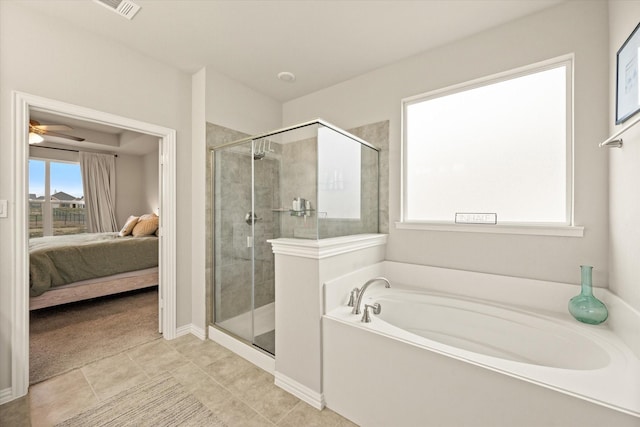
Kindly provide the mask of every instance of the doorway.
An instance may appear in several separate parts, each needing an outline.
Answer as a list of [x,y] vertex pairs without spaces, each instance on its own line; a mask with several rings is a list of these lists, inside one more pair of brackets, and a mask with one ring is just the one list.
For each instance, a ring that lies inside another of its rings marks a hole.
[[159,171],[159,205],[158,209],[160,218],[159,265],[159,294],[158,301],[160,326],[165,339],[173,339],[176,335],[176,190],[176,130],[71,104],[19,92],[13,92],[13,127],[15,179],[13,199],[15,200],[15,225],[12,278],[15,285],[13,301],[15,309],[12,317],[12,395],[19,398],[28,392],[29,376],[29,304],[28,213],[28,161],[29,157],[28,138],[29,117],[30,111],[54,114],[77,120],[112,126],[131,131],[154,136],[160,140]]

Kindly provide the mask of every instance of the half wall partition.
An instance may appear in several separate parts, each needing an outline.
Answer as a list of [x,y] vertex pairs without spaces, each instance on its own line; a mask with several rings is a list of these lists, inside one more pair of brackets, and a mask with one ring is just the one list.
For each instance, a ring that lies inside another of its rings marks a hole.
[[319,119],[306,123],[220,145],[211,150],[212,161],[214,234],[213,245],[213,314],[214,326],[275,356],[275,306],[274,257],[268,240],[278,238],[312,239],[316,240],[348,235],[378,232],[378,199],[379,151],[369,143]]

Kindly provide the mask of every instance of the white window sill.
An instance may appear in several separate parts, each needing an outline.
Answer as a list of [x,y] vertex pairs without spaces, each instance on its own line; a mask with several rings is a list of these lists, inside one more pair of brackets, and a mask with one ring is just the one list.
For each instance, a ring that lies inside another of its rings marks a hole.
[[433,223],[423,222],[395,222],[396,229],[418,230],[452,232],[485,233],[501,234],[524,235],[554,236],[569,237],[583,237],[584,231],[584,227],[580,226],[562,226],[540,225],[496,225],[474,224]]

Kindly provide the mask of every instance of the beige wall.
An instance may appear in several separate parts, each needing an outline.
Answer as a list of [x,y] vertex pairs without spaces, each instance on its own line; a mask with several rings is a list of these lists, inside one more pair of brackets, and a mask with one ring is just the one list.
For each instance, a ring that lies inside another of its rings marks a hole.
[[[607,157],[597,145],[608,133],[608,94],[607,90],[608,64],[607,2],[572,1],[445,46],[404,60],[310,95],[285,103],[283,110],[284,125],[321,117],[345,129],[372,122],[390,119],[389,175],[390,229],[386,258],[390,260],[562,282],[579,283],[579,264],[595,265],[594,282],[596,286],[606,286],[608,281],[608,214]],[[515,68],[569,53],[575,53],[575,216],[577,224],[585,227],[584,238],[482,234],[406,230],[397,230],[393,224],[400,219],[400,166],[401,102],[403,98]]]
[[116,161],[117,183],[116,188],[117,192],[116,213],[118,224],[121,227],[130,215],[140,215],[153,212],[158,213],[159,203],[159,142],[158,137],[130,132],[123,132],[120,138],[120,145],[134,146],[138,144],[148,144],[155,149],[148,154],[132,155],[119,155]]
[[158,213],[159,203],[159,151],[156,150],[144,156],[143,157],[144,184],[145,188],[143,196],[144,204],[143,209],[145,213],[153,212]]
[[251,135],[263,133],[279,129],[282,123],[282,105],[278,102],[213,70],[207,69],[206,74],[206,87],[205,108],[206,122],[211,123]]
[[[622,135],[624,146],[620,149],[614,148],[600,149],[609,156],[610,228],[609,254],[610,272],[610,289],[633,306],[636,310],[640,310],[640,218],[640,194],[638,190],[640,183],[640,123]],[[640,14],[640,1],[609,1],[609,53],[607,62],[609,66],[610,76],[609,80],[610,108],[607,118],[611,135],[628,124],[628,121],[619,126],[615,126],[615,95],[616,53],[637,25]]]
[[[130,215],[140,215],[148,212],[145,201],[145,193],[146,189],[145,185],[144,166],[143,157],[139,156],[119,155],[116,161],[116,215],[118,227],[122,227],[127,219]],[[157,193],[157,184],[155,190]]]
[[136,156],[120,155],[116,160],[116,215],[118,227],[122,227],[129,215],[139,215],[143,213],[144,179],[142,157]]
[[[177,187],[188,189],[190,183],[191,157],[190,98],[191,78],[185,74],[124,47],[68,25],[44,17],[23,8],[19,2],[0,1],[0,199],[9,200],[9,217],[0,219],[0,241],[6,243],[0,247],[0,391],[11,387],[11,329],[12,275],[11,252],[14,246],[13,231],[15,227],[13,190],[15,183],[13,162],[14,152],[11,130],[12,91],[20,91],[159,125],[177,130]],[[191,323],[191,231],[189,218],[191,214],[191,191],[177,191],[177,326]],[[123,74],[127,75],[126,79],[113,78]]]

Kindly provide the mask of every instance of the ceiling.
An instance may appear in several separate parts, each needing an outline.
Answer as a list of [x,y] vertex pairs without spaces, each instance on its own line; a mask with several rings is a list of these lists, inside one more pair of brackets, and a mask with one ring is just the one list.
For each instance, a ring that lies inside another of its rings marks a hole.
[[[373,0],[230,0],[134,0],[142,8],[131,21],[90,0],[19,0],[20,4],[36,13],[41,13],[54,18],[56,23],[77,26],[131,48],[187,73],[192,73],[206,66],[280,102],[284,102],[325,88],[402,59],[558,4],[566,0]],[[296,74],[295,82],[289,83],[278,80],[277,75],[281,70]]]
[[159,142],[158,138],[103,124],[86,121],[52,113],[39,111],[31,109],[29,113],[30,120],[35,120],[44,125],[67,125],[70,129],[57,132],[86,139],[83,142],[44,134],[44,141],[33,146],[90,151],[105,152],[140,156],[159,151]]

